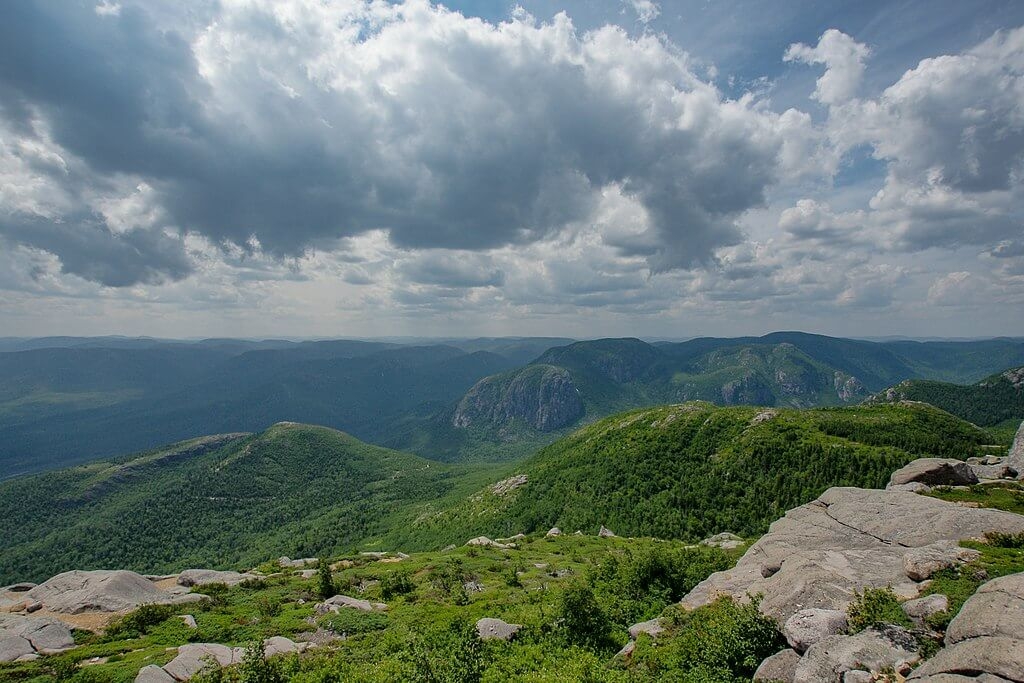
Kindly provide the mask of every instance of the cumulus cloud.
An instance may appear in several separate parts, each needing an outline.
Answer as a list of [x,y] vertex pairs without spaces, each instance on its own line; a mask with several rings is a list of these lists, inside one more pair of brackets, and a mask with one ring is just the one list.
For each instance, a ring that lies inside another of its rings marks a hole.
[[661,12],[660,5],[652,0],[629,0],[628,5],[636,14],[639,21],[644,24],[648,24],[659,16]]
[[785,62],[794,61],[810,64],[822,64],[826,67],[823,75],[816,81],[816,89],[811,97],[826,105],[835,105],[851,99],[856,95],[864,73],[864,63],[871,51],[866,45],[859,43],[849,36],[835,29],[830,29],[822,34],[816,46],[812,47],[802,43],[790,45],[784,56]]
[[[42,123],[57,155],[82,170],[74,181],[50,173],[55,184],[78,186],[70,206],[45,206],[78,238],[136,244],[142,259],[165,235],[199,233],[216,243],[247,244],[253,236],[270,255],[293,256],[342,238],[380,229],[398,247],[483,250],[541,240],[591,217],[605,188],[613,185],[641,205],[650,222],[645,234],[620,241],[622,251],[642,255],[656,271],[707,263],[716,248],[742,239],[734,221],[762,201],[784,172],[780,156],[788,142],[783,130],[810,124],[796,115],[777,115],[748,97],[730,101],[691,70],[687,55],[659,36],[632,37],[614,25],[581,34],[564,13],[543,24],[520,12],[504,23],[492,24],[416,0],[395,5],[355,1],[325,4],[304,0],[268,4],[234,0],[209,13],[158,25],[147,6],[124,3],[118,12],[28,3],[7,9],[0,35],[0,87],[12,105],[2,115],[29,145],[48,141],[29,129],[34,119]],[[24,240],[6,203],[0,230]],[[158,258],[151,267],[178,278],[188,270]],[[656,4],[638,3],[640,17],[655,17]],[[65,260],[69,252],[51,239],[45,247]],[[21,192],[31,181],[27,174],[12,184]]]

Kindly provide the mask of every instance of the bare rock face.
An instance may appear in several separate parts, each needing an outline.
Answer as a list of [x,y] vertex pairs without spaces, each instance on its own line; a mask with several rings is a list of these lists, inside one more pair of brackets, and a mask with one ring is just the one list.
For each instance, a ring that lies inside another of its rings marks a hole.
[[507,641],[511,640],[522,627],[520,624],[511,624],[495,618],[481,618],[476,623],[476,630],[481,640],[502,640]]
[[176,596],[160,590],[144,577],[134,572],[122,570],[106,570],[84,571],[75,570],[60,574],[35,587],[26,594],[30,599],[38,601],[47,609],[53,612],[72,614],[92,611],[111,612],[130,610],[144,604],[166,604],[187,601],[196,596]]
[[168,673],[162,667],[155,665],[148,665],[141,669],[134,680],[134,683],[175,683],[176,679]]
[[[981,586],[975,594],[967,600],[957,615],[950,624],[946,633],[946,644],[950,645],[971,639],[986,636],[1001,636],[1024,639],[1024,572],[994,579]],[[1024,671],[1024,659],[1020,663]]]
[[754,674],[753,679],[754,683],[792,683],[794,678],[797,666],[802,656],[792,649],[787,649],[765,659],[758,667]]
[[980,637],[962,641],[942,649],[933,657],[923,664],[908,677],[908,681],[933,680],[937,675],[969,673],[976,676],[986,674],[1017,683],[1024,683],[1024,640],[1002,636],[997,637]]
[[789,618],[783,626],[783,632],[789,645],[798,652],[804,652],[811,646],[829,636],[845,633],[848,626],[847,617],[845,611],[815,608],[799,610]]
[[453,427],[464,428],[481,424],[505,428],[515,423],[522,423],[538,431],[549,432],[571,424],[583,416],[584,410],[582,397],[569,372],[563,368],[549,365],[532,365],[511,374],[498,375],[482,379],[460,400],[452,419]]
[[978,477],[967,463],[959,460],[940,458],[922,458],[913,461],[895,472],[890,477],[889,486],[895,486],[908,484],[916,482],[930,486],[951,485],[949,486],[978,484]]
[[[1024,531],[1024,517],[999,510],[969,508],[912,493],[851,488],[831,488],[817,500],[789,511],[783,518],[773,523],[768,533],[749,548],[734,568],[714,574],[697,586],[680,603],[688,609],[708,604],[723,593],[744,602],[748,595],[763,594],[760,610],[781,624],[803,608],[846,609],[855,592],[867,587],[882,588],[889,586],[904,599],[916,597],[920,588],[905,575],[903,559],[907,551],[942,541],[955,542],[965,538],[981,537],[987,531],[1018,533]],[[779,566],[778,571],[763,577],[762,566]]]
[[901,671],[920,660],[920,655],[913,649],[914,637],[901,629],[892,628],[885,631],[869,629],[854,635],[836,635],[828,637],[811,646],[796,667],[792,683],[819,683],[842,680],[847,671],[880,672],[887,669]]

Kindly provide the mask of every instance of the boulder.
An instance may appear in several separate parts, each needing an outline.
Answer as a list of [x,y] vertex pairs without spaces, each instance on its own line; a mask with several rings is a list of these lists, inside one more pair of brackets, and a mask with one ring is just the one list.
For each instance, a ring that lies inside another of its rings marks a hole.
[[[878,588],[891,587],[899,596],[916,597],[920,588],[905,576],[903,558],[907,551],[944,540],[951,541],[982,536],[987,531],[1014,533],[1024,532],[1024,517],[999,510],[969,508],[914,493],[837,487],[830,489],[813,502],[790,510],[783,518],[773,523],[768,533],[752,545],[732,569],[714,574],[694,588],[680,603],[689,610],[709,603],[722,594],[743,602],[751,595],[762,594],[761,611],[781,624],[799,610],[812,607],[845,610],[855,592],[867,587]],[[762,576],[761,567],[768,564],[779,564],[780,570],[768,577]]]
[[904,554],[903,559],[904,571],[909,578],[915,581],[922,581],[929,578],[935,573],[960,563],[967,562],[977,559],[980,555],[979,551],[960,547],[954,541],[944,540],[923,547],[911,549]]
[[25,655],[35,654],[35,651],[30,642],[21,636],[4,631],[0,631],[0,662],[13,662]]
[[812,645],[829,636],[845,633],[848,627],[846,612],[840,610],[813,608],[808,608],[797,612],[787,619],[782,629],[788,643],[794,650],[803,653]]
[[[947,628],[945,639],[947,646],[963,641],[984,636],[1001,636],[1024,639],[1024,572],[998,578],[984,584],[965,602],[960,611]],[[1024,658],[1020,662],[1021,669],[1024,670]]]
[[887,485],[885,490],[890,490],[903,491],[917,493],[927,493],[931,491],[931,487],[920,482],[912,482],[905,484]]
[[151,582],[135,572],[120,570],[104,570],[86,571],[74,570],[57,575],[32,589],[26,594],[30,599],[40,602],[48,610],[59,613],[76,614],[89,611],[116,612],[134,609],[143,604],[164,604],[178,602],[178,598],[158,589]]
[[[75,646],[73,636],[68,626],[52,617],[31,617],[19,615],[0,615],[0,637],[15,637],[23,639],[28,643],[30,652],[49,654],[65,651]],[[16,644],[12,641],[8,647],[12,647]]]
[[186,681],[206,667],[209,662],[214,662],[222,667],[227,666],[241,662],[244,655],[244,648],[232,648],[221,644],[203,643],[190,643],[179,647],[177,656],[162,668],[176,680]]
[[558,537],[562,535],[561,530],[557,527],[553,527],[547,532],[546,537]]
[[257,579],[257,575],[232,571],[222,571],[206,569],[187,569],[177,576],[177,585],[187,587],[201,586],[211,584],[224,584],[228,586],[234,586],[245,581]]
[[1018,479],[1024,478],[1024,422],[1023,420],[1016,433],[1014,441],[1009,450],[1005,461],[1007,465],[1013,467],[1018,473]]
[[308,558],[292,559],[286,556],[283,556],[278,559],[278,565],[283,568],[303,569],[307,566],[317,565],[319,561],[318,558]]
[[942,649],[933,657],[924,663],[909,676],[908,680],[917,681],[942,674],[969,673],[976,676],[988,674],[1019,683],[1024,683],[1024,640],[1002,636],[983,636],[961,641]]
[[632,625],[628,630],[629,636],[631,640],[635,640],[642,634],[647,634],[653,638],[665,630],[659,618],[649,620]]
[[147,665],[140,670],[134,680],[134,683],[176,683],[176,679],[164,670],[163,668],[156,665]]
[[851,670],[844,673],[842,680],[843,683],[872,683],[875,679],[874,675],[868,671],[860,670]]
[[1006,679],[994,675],[982,673],[976,677],[957,674],[949,674],[943,673],[912,679],[917,683],[1012,683]]
[[907,601],[902,604],[902,608],[907,617],[917,623],[921,623],[926,618],[934,614],[947,611],[949,607],[949,602],[947,596],[940,594],[934,594]]
[[604,538],[609,538],[614,537],[617,535],[609,529],[602,524],[599,531],[599,537]]
[[889,482],[890,486],[901,485],[917,482],[930,486],[950,486],[978,484],[978,478],[968,464],[960,460],[944,458],[921,458],[911,462],[891,475]]
[[185,626],[191,629],[197,629],[198,627],[197,623],[193,615],[189,614],[179,615],[178,618],[181,619]]
[[800,654],[790,648],[777,653],[763,660],[754,673],[753,678],[754,683],[793,683],[796,668],[801,658]]
[[739,547],[743,544],[743,538],[729,532],[723,532],[714,535],[701,541],[700,545],[716,547],[726,550],[730,550]]
[[481,640],[502,640],[507,641],[511,640],[522,627],[520,624],[511,624],[495,618],[481,618],[476,623],[476,628],[478,635]]
[[970,467],[979,480],[1017,479],[1018,471],[1013,467],[1005,463],[998,463],[996,464],[971,464]]
[[264,640],[264,657],[268,658],[279,655],[301,653],[308,647],[309,643],[298,643],[281,636],[276,636]]
[[325,613],[329,611],[337,613],[340,608],[347,608],[356,609],[362,611],[382,611],[387,609],[387,605],[383,603],[375,603],[365,600],[359,599],[344,595],[336,595],[315,606],[315,610],[319,613]]
[[493,540],[485,536],[481,536],[468,540],[465,545],[479,547],[489,547],[499,549],[513,549],[517,547],[514,543],[503,544]]
[[793,683],[822,683],[826,681],[838,681],[848,671],[880,672],[886,669],[899,671],[920,660],[920,655],[913,649],[914,637],[902,629],[890,628],[883,631],[870,628],[855,635],[835,635],[827,637],[810,647],[798,664],[793,679]]

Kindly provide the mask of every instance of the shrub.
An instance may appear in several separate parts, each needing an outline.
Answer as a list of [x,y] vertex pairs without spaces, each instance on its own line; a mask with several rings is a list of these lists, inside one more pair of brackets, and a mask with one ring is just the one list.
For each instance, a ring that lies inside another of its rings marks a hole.
[[645,647],[642,641],[634,654],[635,665],[651,674],[657,680],[664,678],[666,673],[681,674],[678,680],[698,682],[730,683],[750,680],[753,673],[764,658],[778,651],[785,644],[773,621],[759,612],[757,598],[746,604],[738,604],[726,596],[710,604],[691,611],[679,610],[674,612],[674,637],[658,648]]
[[324,628],[339,634],[352,635],[381,630],[388,626],[388,618],[386,614],[378,612],[364,612],[357,610],[345,609],[333,614],[329,614],[320,621],[320,625]]
[[562,594],[559,601],[556,623],[567,643],[584,647],[599,648],[609,645],[611,624],[605,612],[599,604],[591,587],[584,583],[577,581],[570,585]]
[[337,594],[337,590],[329,564],[326,560],[321,560],[318,565],[317,576],[317,593],[321,599],[327,599]]
[[1024,548],[1024,532],[1015,534],[996,532],[987,532],[985,537],[989,544],[994,547],[1014,549],[1020,549]]
[[849,633],[856,633],[873,626],[879,626],[885,624],[893,624],[909,628],[912,624],[903,611],[896,596],[890,588],[879,589],[865,588],[862,593],[855,593],[855,598],[848,608]]
[[176,613],[176,608],[170,605],[143,604],[131,613],[127,614],[111,624],[106,630],[106,638],[110,640],[116,640],[136,638],[149,633],[152,628],[164,622]]
[[387,601],[401,595],[405,595],[415,590],[416,586],[409,571],[405,570],[398,570],[400,571],[389,572],[380,577],[380,588],[383,599]]
[[273,618],[281,614],[281,605],[279,601],[268,596],[259,595],[255,600],[257,612],[262,618],[267,619]]

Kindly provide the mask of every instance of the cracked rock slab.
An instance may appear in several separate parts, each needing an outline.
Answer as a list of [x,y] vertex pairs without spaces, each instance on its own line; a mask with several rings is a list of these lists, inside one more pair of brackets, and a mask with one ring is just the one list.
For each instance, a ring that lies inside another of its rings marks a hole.
[[[902,559],[909,549],[923,547],[941,541],[953,542],[982,536],[986,532],[1018,533],[1024,531],[1024,517],[1004,511],[969,508],[908,492],[836,487],[825,492],[815,501],[793,509],[771,525],[768,533],[750,547],[733,569],[713,574],[682,599],[681,606],[691,609],[708,604],[723,594],[744,602],[748,595],[762,594],[761,611],[782,624],[797,611],[808,608],[845,610],[855,592],[867,587],[880,588],[891,587],[897,594],[910,599],[918,594],[919,586],[906,577]],[[765,578],[762,574],[762,565],[778,564],[778,571]]]

